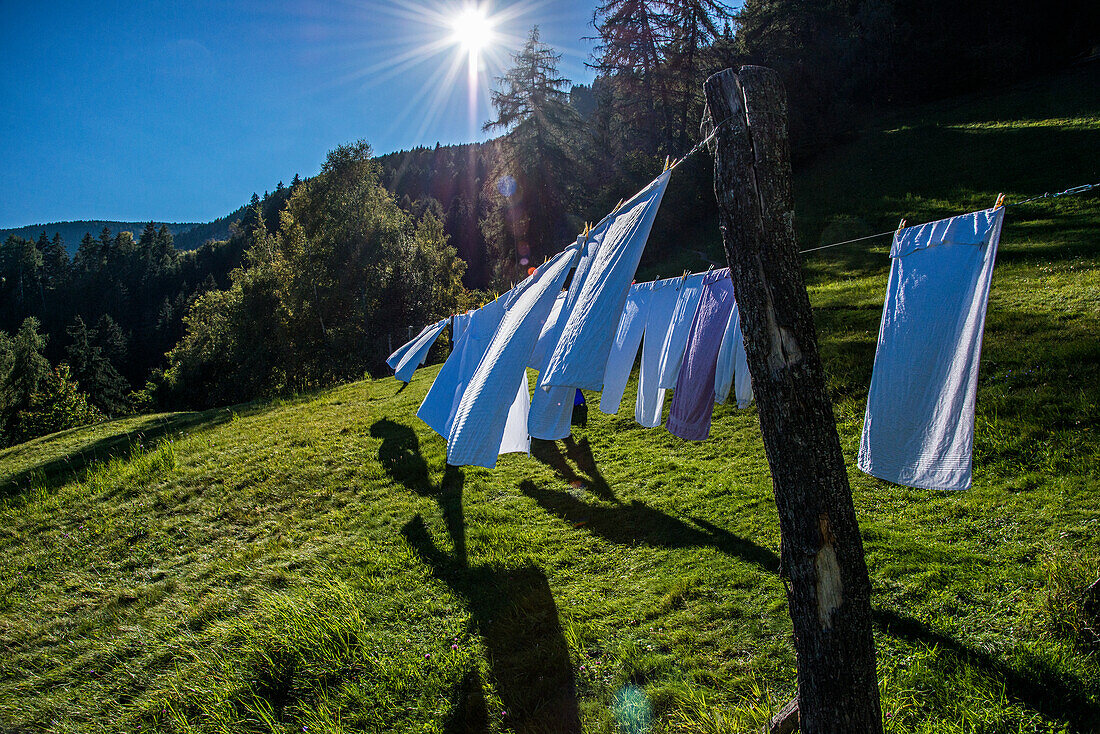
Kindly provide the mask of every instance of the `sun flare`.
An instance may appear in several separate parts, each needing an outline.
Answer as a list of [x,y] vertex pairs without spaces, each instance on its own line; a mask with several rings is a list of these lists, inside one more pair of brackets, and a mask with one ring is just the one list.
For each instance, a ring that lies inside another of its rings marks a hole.
[[470,6],[460,11],[458,15],[452,20],[453,34],[453,40],[471,53],[476,53],[490,44],[493,39],[493,26],[491,21],[480,7]]

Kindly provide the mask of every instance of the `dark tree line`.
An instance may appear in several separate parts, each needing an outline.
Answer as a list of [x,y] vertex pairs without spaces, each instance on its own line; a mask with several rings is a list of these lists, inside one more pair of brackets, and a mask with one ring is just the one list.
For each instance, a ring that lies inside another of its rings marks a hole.
[[[167,228],[150,223],[135,237],[129,232],[87,233],[71,258],[59,236],[10,237],[0,245],[0,328],[10,345],[12,367],[4,384],[6,425],[41,408],[45,388],[74,415],[115,415],[133,406],[201,407],[303,389],[380,370],[383,358],[412,328],[476,302],[467,288],[505,289],[659,172],[666,157],[684,154],[699,138],[703,81],[716,70],[745,63],[764,64],[778,70],[789,93],[791,138],[795,156],[812,156],[858,128],[864,116],[877,110],[1018,80],[1021,76],[1067,65],[1097,41],[1085,0],[1048,4],[888,0],[748,0],[736,14],[719,0],[604,0],[593,14],[595,81],[575,86],[558,72],[559,56],[533,29],[492,92],[494,115],[485,126],[502,134],[488,143],[417,149],[373,159],[365,143],[336,148],[318,176],[254,197],[249,205],[188,235],[198,239],[230,227],[230,237],[181,252]],[[645,254],[650,263],[681,255],[682,241],[703,226],[713,231],[715,212],[709,163],[698,157],[683,164],[667,194]]]
[[[747,63],[767,65],[780,72],[789,95],[793,154],[803,161],[857,130],[867,113],[1016,81],[1021,77],[1066,66],[1097,42],[1096,24],[1085,21],[1096,14],[1085,0],[1070,0],[1052,5],[1022,1],[954,3],[942,0],[911,4],[897,0],[749,0],[736,12],[718,0],[607,0],[596,7],[592,23],[597,44],[591,65],[598,73],[592,85],[572,85],[558,73],[557,56],[533,31],[492,94],[496,116],[487,126],[504,134],[490,143],[392,154],[383,160],[386,185],[407,205],[425,207],[423,197],[444,214],[445,227],[470,265],[467,286],[501,288],[523,275],[529,263],[557,250],[588,221],[599,219],[625,194],[643,185],[658,172],[665,156],[685,153],[698,139],[698,124],[703,111],[702,82],[714,71]],[[646,259],[658,261],[702,220],[711,224],[715,215],[709,167],[689,160],[668,192],[647,250]]]

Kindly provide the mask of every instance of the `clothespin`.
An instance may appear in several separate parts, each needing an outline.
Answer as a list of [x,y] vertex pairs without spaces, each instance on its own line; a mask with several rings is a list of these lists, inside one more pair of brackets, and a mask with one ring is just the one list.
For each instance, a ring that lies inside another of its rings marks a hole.
[[670,164],[670,157],[666,155],[666,159],[665,157],[663,172],[669,170]]
[[899,232],[906,227],[907,222],[903,217],[899,222],[899,224],[896,232],[895,235]]
[[714,270],[714,266],[715,267],[713,263],[711,263],[708,268],[708,273]]
[[1000,193],[996,199],[993,209],[998,209],[1004,205],[1005,193]]
[[613,212],[617,211],[621,208],[624,203],[624,199],[621,198],[617,204],[615,206],[612,211]]

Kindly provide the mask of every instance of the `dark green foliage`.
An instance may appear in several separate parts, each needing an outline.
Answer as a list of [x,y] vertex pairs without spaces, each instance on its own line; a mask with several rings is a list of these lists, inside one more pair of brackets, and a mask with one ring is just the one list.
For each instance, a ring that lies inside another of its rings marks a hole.
[[[101,231],[105,227],[114,232],[125,231],[138,232],[146,224],[142,222],[130,222],[93,220],[82,220],[29,225],[16,228],[0,229],[0,242],[12,235],[29,239],[37,237],[44,232],[52,239],[58,239],[65,247],[70,257],[75,253],[75,247],[85,233]],[[219,222],[223,222],[217,232],[211,239],[225,239],[228,235],[229,218],[208,224],[188,223],[166,223],[166,228],[173,236],[179,238],[176,245],[182,249],[192,249],[203,243],[206,239],[199,239],[190,246],[186,246],[186,242],[191,241],[193,232],[206,231]]]
[[29,404],[15,415],[4,437],[7,443],[19,443],[37,437],[89,424],[101,420],[104,416],[89,400],[72,376],[67,365],[63,363],[47,373]]
[[237,231],[247,246],[243,267],[233,270],[229,289],[208,291],[195,301],[185,319],[186,333],[169,355],[169,368],[157,392],[163,401],[185,405],[216,405],[303,390],[362,375],[365,370],[379,370],[391,348],[406,339],[407,329],[453,313],[459,306],[464,265],[448,242],[441,223],[429,204],[419,222],[410,221],[380,184],[379,167],[366,143],[361,142],[332,150],[319,175],[294,187],[275,231],[267,228],[258,196]]
[[574,109],[568,105],[567,80],[559,76],[557,67],[561,56],[541,41],[537,26],[532,28],[524,47],[513,56],[513,65],[498,82],[499,88],[492,93],[492,102],[498,117],[485,125],[485,129],[501,129],[509,131],[499,140],[501,157],[492,177],[497,189],[492,208],[482,231],[490,248],[500,253],[494,264],[493,284],[502,288],[525,277],[528,267],[543,262],[545,258],[561,249],[572,234],[566,215],[566,206],[572,171],[573,149],[579,119]]
[[130,387],[115,366],[126,357],[126,340],[119,327],[108,314],[104,314],[94,329],[89,329],[82,318],[77,316],[67,333],[71,341],[66,350],[67,360],[72,376],[89,396],[92,405],[107,416],[118,416],[129,408],[127,397]]

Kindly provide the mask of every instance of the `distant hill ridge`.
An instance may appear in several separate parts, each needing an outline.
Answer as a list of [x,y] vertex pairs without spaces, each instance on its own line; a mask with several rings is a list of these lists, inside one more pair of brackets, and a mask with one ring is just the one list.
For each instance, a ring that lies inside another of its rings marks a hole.
[[[79,220],[44,224],[34,224],[16,228],[0,229],[0,241],[6,240],[10,235],[36,240],[44,230],[51,240],[55,234],[60,234],[70,255],[75,253],[83,236],[88,232],[95,238],[105,226],[114,234],[123,231],[131,231],[137,238],[149,220],[130,222],[102,220]],[[164,223],[152,219],[157,226],[164,224],[173,235],[176,248],[180,250],[190,250],[199,247],[207,241],[228,239],[230,223],[241,218],[245,207],[241,207],[237,211],[208,223]]]

